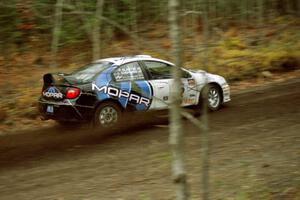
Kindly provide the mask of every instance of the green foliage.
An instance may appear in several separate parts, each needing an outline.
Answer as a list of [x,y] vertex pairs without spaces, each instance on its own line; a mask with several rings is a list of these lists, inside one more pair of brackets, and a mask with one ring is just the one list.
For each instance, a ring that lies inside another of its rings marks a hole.
[[238,37],[230,37],[232,38],[228,38],[223,41],[221,45],[226,49],[230,50],[235,49],[241,49],[241,50],[246,48],[246,46],[242,40]]
[[[150,0],[146,1],[128,0],[117,0],[107,1],[105,0],[103,12],[104,17],[120,25],[133,32],[138,31],[147,31],[151,25],[163,22],[167,25],[167,0]],[[211,2],[206,6],[205,1],[194,1],[181,1],[181,9],[183,14],[187,11],[200,11],[207,7],[209,11],[210,20],[213,25],[218,25],[223,28],[227,29],[233,24],[241,23],[252,26],[256,24],[257,14],[259,5],[256,1],[244,0],[240,1],[236,0],[232,0],[228,1],[218,0]],[[96,0],[85,1],[71,0],[65,0],[63,11],[63,26],[60,36],[60,41],[64,41],[61,45],[67,45],[88,40],[92,25],[95,20]],[[24,40],[24,33],[20,31],[19,26],[22,21],[18,12],[17,6],[21,1],[13,0],[0,3],[0,33],[1,41],[0,39],[1,50],[6,50],[5,46],[14,45],[20,43]],[[36,37],[43,38],[46,42],[50,43],[52,35],[54,14],[56,0],[30,0],[30,4],[24,3],[33,14],[32,18],[34,23],[33,31],[30,35],[34,34]],[[263,5],[265,18],[273,23],[280,25],[299,13],[299,5],[295,4],[296,0],[290,0],[286,1],[290,6],[284,6],[278,7],[279,0],[273,0],[269,1],[264,1]],[[125,34],[114,26],[104,21],[100,29],[103,35],[102,39],[108,43],[114,39]],[[225,40],[223,44],[226,49],[243,49],[245,46],[238,37]],[[200,16],[193,15],[196,23],[200,23]]]
[[151,196],[147,193],[143,193],[143,195],[142,193],[138,199],[139,200],[152,200]]
[[18,24],[18,16],[16,12],[16,1],[14,0],[13,1],[9,1],[4,4],[0,4],[0,39],[1,37],[0,44],[0,53],[3,53],[4,49],[11,44],[20,36],[20,32],[16,29]]
[[[233,80],[259,76],[261,72],[265,71],[278,72],[294,70],[300,67],[300,43],[297,36],[297,31],[286,30],[282,32],[277,38],[277,40],[272,40],[272,42],[254,47],[248,46],[242,36],[227,37],[208,53],[208,65],[207,70],[213,73],[217,73],[222,75],[229,79]],[[196,64],[202,61],[196,60]],[[286,45],[287,41],[289,45]]]

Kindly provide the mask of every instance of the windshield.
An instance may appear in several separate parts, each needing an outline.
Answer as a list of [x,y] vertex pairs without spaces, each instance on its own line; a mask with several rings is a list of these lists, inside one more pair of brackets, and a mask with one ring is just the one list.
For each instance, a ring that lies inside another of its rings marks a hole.
[[112,66],[113,63],[109,62],[99,62],[97,63],[92,63],[85,66],[77,70],[70,74],[65,76],[65,77],[68,81],[75,82],[88,82],[92,80],[94,76],[103,71],[111,66]]

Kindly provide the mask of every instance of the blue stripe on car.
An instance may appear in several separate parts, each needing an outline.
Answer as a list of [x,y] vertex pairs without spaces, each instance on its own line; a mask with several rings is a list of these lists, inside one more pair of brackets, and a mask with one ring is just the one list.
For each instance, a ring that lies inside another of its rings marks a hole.
[[[129,82],[121,82],[120,89],[123,91],[125,91],[129,93],[131,92],[131,82],[127,81]],[[129,99],[125,97],[121,97],[120,99],[119,97],[119,101],[123,107],[124,108],[128,107],[127,106],[128,100]]]
[[[98,86],[96,87],[102,88],[100,87],[105,86],[109,85],[109,84],[112,79],[112,72],[114,69],[114,67],[111,67],[105,70],[96,78],[96,82],[94,83]],[[102,91],[97,91],[97,99],[100,100],[104,100],[109,98],[109,95],[105,93]]]
[[[149,99],[152,99],[152,91],[150,86],[148,82],[146,81],[135,81],[136,85],[141,89],[141,93],[140,95]],[[150,106],[150,104],[148,108],[146,105],[142,104],[138,104],[134,107],[136,107],[136,110],[143,111],[143,110],[147,110]]]

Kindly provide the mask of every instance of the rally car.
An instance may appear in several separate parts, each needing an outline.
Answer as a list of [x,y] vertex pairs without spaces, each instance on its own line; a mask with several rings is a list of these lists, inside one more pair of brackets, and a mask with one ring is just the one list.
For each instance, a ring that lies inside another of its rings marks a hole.
[[[115,125],[121,121],[124,113],[166,110],[170,102],[170,94],[173,88],[173,81],[171,73],[174,66],[173,63],[146,55],[136,55],[138,56],[115,57],[98,60],[69,74],[58,73],[54,74],[44,74],[43,79],[44,83],[41,96],[39,100],[39,108],[43,119],[52,119],[62,123],[71,121],[76,122],[80,121],[93,122],[94,125],[101,127],[110,127]],[[206,90],[206,100],[208,108],[213,111],[218,110],[223,103],[230,101],[230,94],[229,85],[223,77],[205,72],[200,70],[194,71],[181,68],[182,74],[182,86],[181,91],[183,107],[197,106],[202,102],[201,97]]]

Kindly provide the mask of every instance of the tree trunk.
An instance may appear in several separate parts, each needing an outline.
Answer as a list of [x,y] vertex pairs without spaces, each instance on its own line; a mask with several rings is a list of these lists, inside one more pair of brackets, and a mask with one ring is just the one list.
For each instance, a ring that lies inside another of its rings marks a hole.
[[19,17],[20,23],[17,27],[18,29],[22,34],[21,38],[20,36],[20,41],[17,42],[24,47],[27,43],[31,42],[31,38],[33,34],[34,36],[34,30],[36,26],[34,16],[33,8],[32,4],[33,4],[32,0],[18,0],[16,4],[16,12],[17,12]]
[[[204,200],[208,200],[209,198],[209,136],[208,129],[207,108],[207,104],[206,100],[207,98],[206,94],[207,94],[206,87],[204,90],[204,95],[202,100],[203,104],[202,109],[202,117],[201,121],[203,125],[202,132],[201,130],[202,135],[201,139],[202,157],[202,199]],[[208,50],[210,32],[209,27],[210,27],[208,14],[207,9],[203,9],[203,16],[204,44],[205,47],[203,64],[205,69],[207,69],[208,65],[208,54],[209,48]],[[206,0],[206,5],[205,7],[209,6],[208,5],[208,0]],[[207,82],[207,80],[205,80],[205,85]]]
[[93,36],[92,34],[93,42],[92,41],[93,49],[93,59],[94,61],[100,58],[101,56],[101,42],[100,35],[101,19],[103,11],[103,8],[104,0],[97,0],[97,2],[95,14],[95,22],[93,28]]
[[138,16],[136,15],[138,15],[137,4],[137,0],[132,0],[130,7],[131,11],[131,21],[132,33],[133,31],[136,35],[138,32],[138,24],[137,20]]
[[51,50],[52,58],[52,62],[51,67],[56,67],[57,65],[57,54],[59,41],[59,37],[61,29],[62,19],[62,12],[63,4],[64,0],[58,0],[56,1],[55,10],[55,18],[53,31],[52,38]]
[[257,0],[258,12],[259,12],[258,21],[259,26],[261,29],[264,23],[264,0]]
[[[208,96],[204,95],[202,100],[203,104],[202,109],[201,123],[203,124],[201,131],[201,136],[202,134],[201,140],[201,144],[202,160],[201,158],[202,164],[202,175],[201,179],[202,185],[201,190],[202,188],[202,199],[205,200],[209,200],[209,193],[210,195],[209,188],[209,157],[210,153],[209,142],[208,121],[208,112],[207,103],[206,101],[207,97]],[[208,92],[204,91],[205,94]]]
[[170,133],[169,140],[172,156],[172,168],[173,180],[176,186],[176,194],[177,200],[187,200],[188,196],[186,176],[184,158],[184,150],[183,131],[181,119],[181,107],[180,107],[182,99],[180,89],[182,87],[181,80],[181,72],[180,68],[182,65],[182,56],[181,35],[179,25],[179,0],[169,0],[168,8],[169,10],[170,37],[172,41],[173,51],[173,57],[176,65],[173,69],[173,74],[174,84],[172,87],[171,95],[170,120]]
[[248,0],[242,0],[241,5],[242,3],[241,8],[241,24],[243,28],[246,28],[248,24]]
[[206,70],[208,63],[208,43],[210,32],[209,14],[208,11],[209,4],[209,0],[204,0],[204,4],[203,6],[202,13],[203,31],[203,38],[205,49],[203,59],[203,66]]

